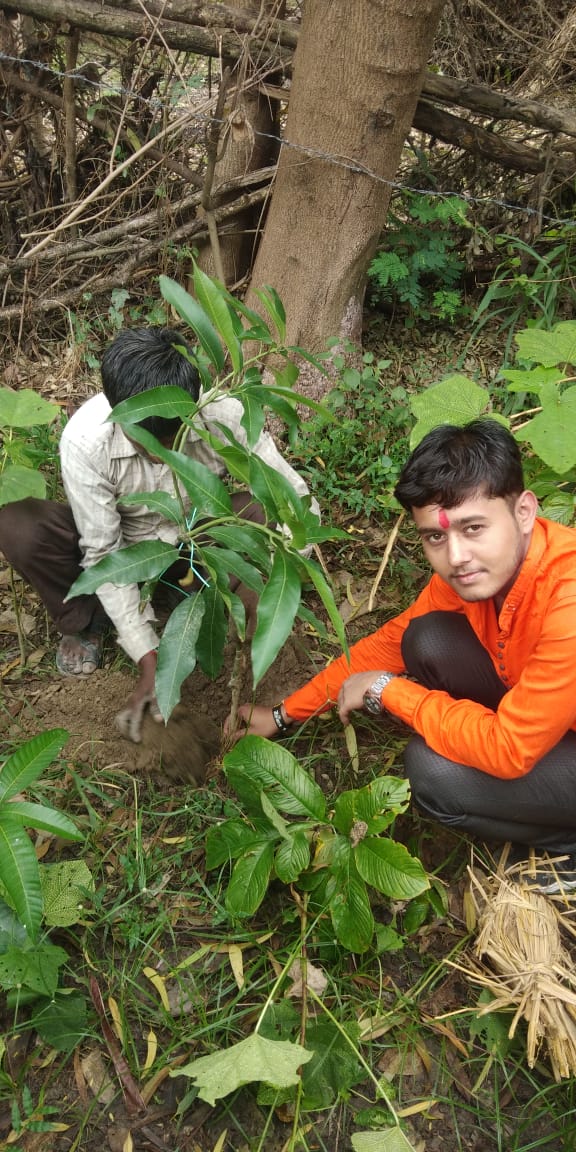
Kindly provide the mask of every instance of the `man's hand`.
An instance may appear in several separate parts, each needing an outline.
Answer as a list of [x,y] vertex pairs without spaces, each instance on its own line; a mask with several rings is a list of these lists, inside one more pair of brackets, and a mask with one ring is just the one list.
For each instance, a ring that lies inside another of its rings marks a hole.
[[343,725],[347,726],[350,722],[350,715],[352,711],[364,709],[364,695],[382,672],[377,670],[351,675],[342,685],[338,695],[337,704],[340,718]]
[[116,717],[116,724],[122,735],[136,744],[141,742],[143,719],[147,706],[153,719],[158,723],[162,722],[162,717],[157,704],[155,693],[155,677],[157,661],[157,651],[150,651],[139,661],[140,677],[135,690],[129,699],[125,708]]
[[227,719],[224,726],[225,738],[233,744],[244,735],[256,735],[268,738],[272,738],[280,733],[274,720],[271,707],[243,704],[238,709],[235,730],[231,726],[231,715]]

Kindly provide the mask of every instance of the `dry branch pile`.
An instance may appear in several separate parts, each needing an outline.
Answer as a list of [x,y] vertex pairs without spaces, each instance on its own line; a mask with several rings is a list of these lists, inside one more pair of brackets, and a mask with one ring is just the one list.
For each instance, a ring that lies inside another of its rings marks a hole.
[[[280,6],[271,0],[254,11],[194,0],[76,0],[21,0],[16,8],[0,9],[0,246],[0,316],[12,338],[50,312],[62,331],[72,311],[97,301],[104,312],[114,288],[129,288],[133,305],[143,300],[152,276],[163,270],[184,279],[191,248],[232,235],[246,239],[231,282],[248,270],[262,224],[279,142],[278,115],[288,100],[292,56],[300,35],[297,20],[274,18]],[[527,22],[522,4],[509,0],[501,16],[479,0],[467,0],[464,19],[454,0],[448,0],[439,50],[454,77],[432,72],[426,78],[413,126],[428,139],[431,163],[439,156],[433,142],[441,141],[440,158],[469,156],[478,176],[488,162],[513,171],[532,207],[547,205],[576,175],[576,117],[565,99],[557,98],[562,75],[574,67],[569,4],[559,0]],[[482,50],[481,33],[507,46],[495,55]],[[515,78],[514,95],[497,89],[508,66]],[[543,81],[548,60],[556,83],[551,104]],[[210,59],[220,79],[212,87]],[[454,163],[447,178],[458,187]],[[460,186],[470,189],[470,168]],[[461,62],[466,61],[467,79],[461,79]],[[236,163],[223,165],[225,151]],[[220,78],[229,73],[223,92]]]

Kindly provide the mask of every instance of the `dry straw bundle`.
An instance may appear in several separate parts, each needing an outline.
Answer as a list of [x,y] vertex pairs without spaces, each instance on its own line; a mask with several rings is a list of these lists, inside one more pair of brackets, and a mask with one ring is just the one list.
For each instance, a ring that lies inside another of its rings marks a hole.
[[576,1076],[576,979],[572,973],[572,960],[562,940],[562,928],[575,933],[567,918],[567,912],[526,884],[517,870],[481,877],[470,869],[472,901],[477,915],[478,934],[474,947],[474,955],[469,968],[458,966],[470,979],[488,989],[495,999],[478,1011],[480,1015],[500,1010],[515,1010],[508,1036],[513,1037],[521,1017],[528,1021],[527,1056],[529,1066],[533,1067],[541,1047],[546,1050],[556,1080]]

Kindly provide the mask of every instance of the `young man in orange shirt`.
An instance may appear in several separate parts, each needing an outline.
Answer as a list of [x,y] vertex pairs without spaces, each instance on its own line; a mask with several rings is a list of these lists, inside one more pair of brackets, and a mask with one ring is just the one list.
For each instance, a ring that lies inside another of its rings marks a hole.
[[539,517],[536,496],[525,488],[518,443],[502,425],[488,417],[461,427],[442,425],[428,434],[411,454],[394,492],[413,518],[434,575],[412,606],[351,648],[349,663],[343,655],[273,709],[246,704],[239,708],[243,731],[270,737],[289,731],[292,725],[335,706],[345,726],[354,710],[363,709],[375,715],[391,713],[415,730],[404,755],[415,805],[432,819],[482,838],[533,848],[557,861],[537,871],[536,886],[550,894],[576,889],[576,531]]

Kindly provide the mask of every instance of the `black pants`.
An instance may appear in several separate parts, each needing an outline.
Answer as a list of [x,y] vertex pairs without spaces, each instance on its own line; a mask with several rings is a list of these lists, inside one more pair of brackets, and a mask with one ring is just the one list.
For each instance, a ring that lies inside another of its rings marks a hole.
[[[449,760],[431,750],[420,736],[412,737],[406,748],[405,763],[414,802],[423,813],[436,821],[483,839],[527,845],[556,854],[576,852],[576,732],[569,731],[524,777],[512,780],[498,779],[479,770]],[[428,688],[446,691],[455,699],[469,699],[495,711],[506,690],[496,673],[490,657],[463,616],[445,612],[433,612],[411,622],[403,638],[403,655],[408,673]]]
[[[55,626],[62,634],[69,635],[89,629],[100,630],[106,619],[104,611],[96,595],[78,596],[65,603],[70,588],[82,571],[78,532],[69,505],[33,498],[28,498],[0,507],[0,550],[12,566],[38,593]],[[232,505],[234,512],[245,520],[257,523],[265,523],[265,511],[246,491],[232,494]],[[231,588],[239,594],[244,601],[248,620],[253,619],[255,608],[255,595],[231,577]],[[174,565],[166,575],[174,582],[187,571],[187,564],[183,559],[179,565]]]

